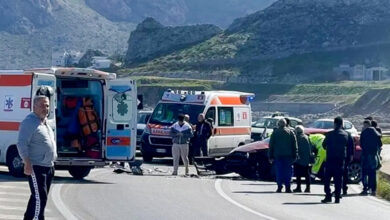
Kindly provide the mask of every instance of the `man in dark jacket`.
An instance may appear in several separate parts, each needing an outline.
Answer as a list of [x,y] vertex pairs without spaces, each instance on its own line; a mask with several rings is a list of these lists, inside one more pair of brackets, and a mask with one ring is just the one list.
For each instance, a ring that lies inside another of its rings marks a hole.
[[363,190],[360,195],[367,195],[369,190],[371,190],[371,195],[376,195],[376,171],[379,161],[377,156],[382,146],[381,137],[375,128],[371,126],[371,122],[369,120],[365,120],[363,124],[363,130],[361,134],[360,140],[362,151],[361,157],[362,171],[362,176]]
[[324,149],[326,149],[327,153],[327,158],[325,164],[324,190],[326,194],[325,198],[320,202],[325,203],[332,202],[332,196],[330,186],[331,179],[333,176],[335,188],[335,204],[340,202],[341,189],[342,183],[342,178],[344,167],[345,159],[346,161],[347,152],[353,150],[353,145],[351,146],[349,139],[349,134],[342,129],[343,125],[343,119],[340,117],[336,117],[334,120],[334,130],[327,133],[323,144]]
[[382,129],[378,126],[378,122],[374,120],[372,120],[371,123],[372,127],[375,128],[375,129],[382,137]]
[[284,183],[287,193],[291,193],[291,186],[292,170],[293,172],[292,166],[298,155],[297,148],[297,144],[296,137],[293,131],[285,126],[287,125],[285,119],[280,119],[278,122],[278,127],[272,134],[270,139],[269,150],[269,159],[271,163],[274,162],[276,169],[276,179],[278,187],[276,192],[281,192]]
[[348,142],[347,146],[353,146],[352,148],[348,148],[347,150],[347,154],[346,159],[344,165],[344,167],[342,179],[342,183],[343,195],[347,195],[348,193],[348,186],[347,186],[349,179],[349,173],[348,168],[351,163],[352,163],[354,155],[355,149],[355,147],[353,139],[350,133],[346,132],[348,133]]
[[195,134],[195,141],[194,154],[196,156],[200,156],[200,151],[202,151],[202,155],[204,156],[208,156],[208,140],[212,134],[212,131],[210,123],[206,120],[205,121],[205,116],[202,112],[198,117],[198,121],[196,125]]
[[292,191],[297,192],[302,192],[301,187],[301,178],[305,176],[306,186],[305,192],[310,192],[310,181],[311,183],[310,176],[310,165],[312,154],[312,147],[309,140],[307,135],[304,134],[304,130],[303,126],[299,125],[295,127],[295,130],[298,147],[298,157],[299,159],[295,162],[294,167],[294,172],[296,176],[297,187]]

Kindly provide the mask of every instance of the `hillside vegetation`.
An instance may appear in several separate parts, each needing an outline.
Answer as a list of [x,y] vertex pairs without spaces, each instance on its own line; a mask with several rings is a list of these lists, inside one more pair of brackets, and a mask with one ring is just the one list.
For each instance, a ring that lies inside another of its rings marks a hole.
[[[134,29],[134,24],[130,23],[115,23],[106,19],[90,8],[86,6],[84,0],[54,0],[50,2],[57,2],[59,8],[49,14],[51,22],[44,26],[28,26],[27,33],[15,34],[4,31],[0,32],[0,69],[19,69],[35,67],[44,67],[51,66],[52,57],[52,53],[57,51],[62,53],[65,50],[85,51],[92,48],[100,50],[108,54],[119,53],[123,53],[126,49],[126,42],[129,36],[130,31]],[[24,5],[25,1],[17,0],[14,4]],[[31,7],[29,13],[33,13],[34,8]]]
[[263,77],[268,82],[290,83],[336,81],[339,77],[332,70],[342,64],[363,64],[369,66],[390,66],[388,55],[390,51],[390,2],[386,0],[279,0],[266,9],[235,20],[224,32],[210,39],[188,48],[178,50],[127,70],[129,74],[144,75],[168,75],[172,72],[184,72],[207,73],[211,76],[221,73],[234,76],[240,75],[245,78],[250,78],[256,76]]
[[212,24],[227,27],[235,18],[247,15],[267,6],[276,0],[214,0],[210,1],[202,0],[0,0],[0,69],[19,69],[51,66],[52,53],[74,50],[84,52],[88,49],[99,50],[108,55],[123,56],[128,48],[127,42],[131,32],[137,24],[147,17],[152,17],[166,25]]

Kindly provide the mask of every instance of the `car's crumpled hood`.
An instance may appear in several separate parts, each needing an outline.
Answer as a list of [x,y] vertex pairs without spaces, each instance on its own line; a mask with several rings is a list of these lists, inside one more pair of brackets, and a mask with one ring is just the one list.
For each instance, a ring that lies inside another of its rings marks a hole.
[[234,152],[251,152],[260,150],[264,150],[268,149],[269,144],[269,140],[267,138],[266,140],[260,141],[258,141],[244,145],[243,145],[232,150],[231,153]]

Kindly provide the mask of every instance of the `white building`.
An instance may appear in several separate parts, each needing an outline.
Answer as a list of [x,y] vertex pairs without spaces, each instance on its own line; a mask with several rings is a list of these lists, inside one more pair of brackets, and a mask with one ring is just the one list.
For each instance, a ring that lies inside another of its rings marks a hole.
[[68,56],[68,54],[65,50],[65,52],[53,52],[52,55],[52,66],[60,66],[65,67],[66,63],[66,60]]
[[354,66],[351,66],[347,64],[342,64],[338,67],[334,68],[334,71],[338,74],[339,78],[343,80],[364,81],[376,81],[387,80],[388,78],[387,73],[388,75],[388,69],[384,67],[379,66],[375,67],[369,67],[369,68],[364,65],[358,64]]
[[106,69],[111,67],[112,61],[106,57],[104,56],[96,56],[92,57],[92,66],[89,68],[98,69]]
[[74,66],[78,64],[83,54],[79,51],[66,51],[62,52],[53,52],[52,55],[52,66],[56,66],[65,67]]

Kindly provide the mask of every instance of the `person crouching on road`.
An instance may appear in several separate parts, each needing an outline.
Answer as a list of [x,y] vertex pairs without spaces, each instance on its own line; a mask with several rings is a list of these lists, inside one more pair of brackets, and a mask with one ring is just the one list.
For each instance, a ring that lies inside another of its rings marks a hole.
[[339,203],[340,201],[342,182],[342,178],[344,166],[345,161],[347,156],[347,152],[353,151],[353,142],[349,141],[350,136],[343,128],[343,119],[340,117],[336,117],[334,120],[334,130],[327,133],[323,143],[323,146],[326,151],[325,173],[324,182],[324,190],[326,194],[324,199],[320,201],[323,203],[327,203],[332,201],[332,195],[330,187],[331,178],[333,177],[334,181],[335,191],[335,203]]
[[185,175],[189,175],[189,161],[188,157],[189,149],[189,141],[193,134],[191,126],[186,122],[184,120],[185,116],[183,114],[179,114],[178,117],[178,122],[177,122],[171,126],[170,134],[172,138],[173,145],[172,147],[173,167],[173,171],[172,175],[176,175],[178,174],[178,170],[180,157],[182,158],[185,168]]
[[369,190],[371,190],[371,195],[376,196],[376,171],[379,161],[378,155],[382,146],[381,136],[374,127],[371,126],[371,121],[365,120],[363,124],[363,130],[360,137],[360,141],[362,150],[361,158],[362,170],[362,178],[363,190],[360,195],[367,195]]
[[276,179],[278,187],[276,192],[281,193],[284,183],[287,193],[291,193],[291,181],[293,169],[292,166],[294,162],[297,158],[297,144],[296,137],[293,131],[285,126],[287,125],[285,119],[280,119],[278,122],[278,127],[272,134],[270,139],[269,150],[269,159],[271,163],[275,162],[276,172]]
[[300,126],[296,126],[295,131],[297,139],[298,149],[298,160],[295,162],[294,167],[294,172],[296,176],[297,187],[292,191],[297,192],[302,192],[301,187],[301,177],[305,177],[306,185],[305,193],[306,192],[310,192],[310,185],[311,181],[310,176],[310,163],[312,156],[312,152],[311,145],[309,141],[308,136],[304,134],[304,130],[303,126],[299,125]]
[[44,219],[44,212],[47,201],[49,191],[54,174],[54,162],[57,157],[56,144],[53,130],[47,122],[47,118],[49,111],[49,98],[45,96],[36,96],[33,101],[33,112],[28,115],[22,122],[20,126],[17,147],[18,151],[24,163],[24,174],[27,175],[31,194],[24,217],[25,220],[30,219]]

